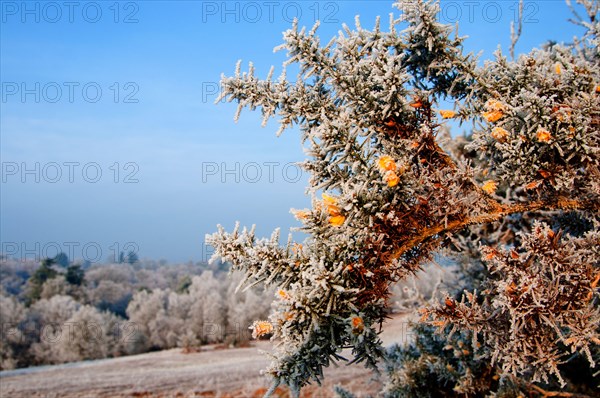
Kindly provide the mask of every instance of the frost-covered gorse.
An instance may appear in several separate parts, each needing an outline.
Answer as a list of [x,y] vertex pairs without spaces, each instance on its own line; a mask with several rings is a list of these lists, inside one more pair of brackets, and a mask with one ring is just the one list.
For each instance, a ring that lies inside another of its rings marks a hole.
[[[295,25],[283,35],[289,64],[297,64],[300,71],[294,84],[287,80],[285,72],[278,78],[257,79],[252,66],[242,74],[239,63],[234,77],[222,79],[222,98],[239,103],[238,116],[242,108],[261,109],[265,121],[277,116],[281,129],[299,126],[308,159],[301,164],[309,174],[313,208],[292,211],[310,238],[280,246],[278,230],[270,239],[257,239],[252,230],[220,231],[206,238],[218,256],[245,272],[247,284],[262,282],[278,287],[278,301],[269,323],[257,322],[255,335],[272,334],[277,346],[268,374],[296,391],[312,380],[320,380],[324,368],[337,359],[343,347],[352,347],[354,360],[374,369],[383,352],[377,331],[386,315],[391,284],[416,272],[441,249],[464,264],[482,264],[480,281],[467,284],[465,292],[422,310],[424,322],[472,336],[473,349],[503,378],[519,378],[533,382],[556,380],[564,385],[559,366],[573,354],[583,354],[589,367],[597,366],[599,339],[600,220],[600,70],[598,1],[585,0],[581,2],[588,15],[575,19],[585,32],[571,44],[549,44],[511,61],[498,50],[495,59],[480,66],[474,56],[462,52],[463,39],[435,19],[440,7],[435,2],[412,0],[395,4],[402,11],[399,19],[391,13],[388,30],[381,29],[379,19],[372,30],[362,28],[357,17],[355,30],[345,27],[339,35],[323,46],[314,28],[308,31]],[[452,139],[445,131],[444,119],[473,123],[473,134]]]

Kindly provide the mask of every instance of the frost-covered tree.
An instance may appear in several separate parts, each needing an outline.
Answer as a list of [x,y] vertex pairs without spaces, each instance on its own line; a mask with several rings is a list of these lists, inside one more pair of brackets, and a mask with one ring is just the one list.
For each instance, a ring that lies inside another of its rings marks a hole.
[[115,283],[126,283],[131,285],[135,284],[136,280],[135,272],[132,266],[128,264],[111,264],[107,265],[95,265],[86,272],[85,276],[88,286],[93,287],[99,285],[101,281],[105,281],[109,280]]
[[226,308],[224,297],[224,291],[227,287],[213,275],[213,271],[205,271],[199,276],[192,277],[192,283],[189,288],[189,295],[192,299],[193,303],[190,309],[190,319],[193,328],[197,330],[197,335],[203,343],[214,343],[219,341],[223,338],[225,324]]
[[[462,49],[463,39],[435,19],[440,6],[434,1],[408,0],[395,4],[402,12],[399,18],[390,15],[389,29],[383,30],[378,19],[372,31],[362,28],[357,17],[355,30],[345,27],[338,36],[322,46],[315,27],[309,31],[295,25],[283,35],[289,64],[296,64],[300,71],[294,83],[286,79],[285,70],[279,79],[258,79],[251,63],[248,72],[241,73],[239,63],[233,77],[222,77],[222,98],[239,103],[236,119],[243,108],[261,109],[264,120],[279,117],[280,131],[293,126],[299,127],[308,159],[301,164],[310,175],[308,191],[312,196],[312,208],[292,211],[310,238],[301,244],[290,240],[280,247],[278,230],[268,239],[258,239],[251,229],[220,230],[206,239],[215,249],[215,255],[243,271],[249,284],[260,282],[278,287],[279,300],[269,321],[255,322],[255,336],[271,334],[278,345],[268,373],[297,392],[311,380],[320,381],[324,367],[339,359],[341,348],[352,347],[354,360],[374,369],[384,353],[376,331],[388,312],[390,285],[415,273],[442,249],[467,271],[463,292],[444,298],[439,305],[423,309],[423,320],[442,330],[468,336],[479,361],[488,367],[484,373],[539,394],[549,387],[567,388],[565,365],[582,360],[588,369],[597,366],[599,339],[600,157],[600,66],[598,1],[580,0],[579,10],[588,14],[574,19],[585,32],[569,44],[549,44],[511,60],[500,51],[482,66]],[[444,134],[444,122],[450,118],[474,126],[470,136],[453,138]],[[476,371],[462,366],[463,393],[481,396],[491,384],[467,383]],[[435,372],[438,381],[451,376]]]
[[40,298],[43,299],[49,299],[57,295],[61,295],[65,296],[68,295],[68,291],[69,285],[63,275],[59,275],[44,282],[41,287]]
[[248,328],[254,319],[264,319],[268,315],[274,292],[257,289],[236,295],[232,293],[240,281],[239,277],[225,278],[223,273],[209,271],[201,264],[166,265],[144,260],[133,267],[128,264],[94,265],[88,269],[85,279],[77,278],[69,283],[63,270],[57,269],[55,275],[39,285],[37,300],[26,307],[28,299],[23,288],[29,286],[26,282],[41,266],[31,261],[27,262],[2,258],[0,265],[0,369],[59,363],[84,359],[108,357],[145,352],[149,350],[179,347],[195,350],[203,344],[224,342],[234,344],[247,341],[251,333]]
[[23,328],[35,341],[30,348],[31,355],[33,356],[38,364],[55,363],[59,363],[63,362],[64,356],[62,351],[59,346],[59,342],[68,336],[69,330],[68,320],[78,311],[81,305],[69,296],[57,295],[47,299],[41,299],[31,306],[29,314],[28,324]]
[[63,332],[60,339],[59,337],[52,347],[52,351],[56,352],[60,362],[67,362],[94,359],[104,358],[121,354],[123,350],[122,345],[122,340],[119,335],[118,325],[119,319],[115,315],[108,312],[101,312],[89,305],[85,305],[80,307],[63,325]]
[[234,273],[230,279],[227,288],[226,296],[227,318],[225,332],[226,342],[233,344],[237,344],[247,342],[251,336],[251,332],[248,330],[255,320],[266,318],[270,311],[274,293],[273,289],[260,291],[257,289],[248,289],[242,292],[235,292],[243,280],[243,275],[239,273]]
[[157,348],[162,348],[164,343],[164,339],[157,327],[161,322],[157,323],[156,319],[161,317],[164,312],[167,301],[168,291],[158,289],[151,292],[143,290],[136,293],[127,308],[127,314],[129,319],[135,326],[135,341],[139,351],[143,352],[152,347]]
[[135,329],[130,350],[138,352],[150,349],[165,349],[177,347],[196,348],[203,344],[209,344],[223,342],[237,343],[248,337],[248,328],[254,319],[267,316],[272,300],[272,292],[247,290],[243,295],[232,294],[240,280],[239,276],[229,279],[215,276],[212,271],[205,271],[201,275],[192,277],[186,292],[177,293],[169,289],[156,289],[150,292],[143,290],[136,293],[127,307],[127,314]]
[[90,303],[92,304],[101,310],[107,310],[123,317],[125,317],[127,307],[133,295],[132,286],[124,283],[116,283],[111,280],[101,280],[97,285],[88,287],[87,293]]
[[27,360],[27,338],[23,334],[21,329],[23,324],[26,320],[26,310],[25,306],[13,297],[7,296],[0,294],[0,324],[1,328],[0,343],[0,370],[12,369],[23,365]]
[[47,258],[42,261],[40,265],[31,276],[28,280],[27,287],[27,299],[30,304],[34,302],[40,298],[44,283],[60,275],[54,267],[56,263],[54,259],[50,258]]

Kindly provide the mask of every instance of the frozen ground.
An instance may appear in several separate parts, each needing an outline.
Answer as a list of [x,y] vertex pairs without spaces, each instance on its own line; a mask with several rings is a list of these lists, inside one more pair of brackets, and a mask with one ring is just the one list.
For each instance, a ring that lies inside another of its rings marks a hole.
[[[208,348],[202,352],[186,354],[176,349],[118,358],[0,372],[0,398],[27,397],[78,397],[219,397],[223,398],[242,397],[260,397],[270,383],[258,372],[266,367],[269,361],[259,350],[269,350],[271,343],[262,341],[249,348],[221,349]],[[372,374],[360,365],[347,366],[343,364],[338,367],[330,367],[325,373],[325,384],[320,388],[311,386],[303,392],[303,397],[333,397],[332,387],[338,383],[361,395],[376,391],[382,381],[372,379]],[[381,337],[386,345],[406,340],[407,316],[396,316],[386,323]],[[280,389],[275,396],[288,397],[287,390]]]

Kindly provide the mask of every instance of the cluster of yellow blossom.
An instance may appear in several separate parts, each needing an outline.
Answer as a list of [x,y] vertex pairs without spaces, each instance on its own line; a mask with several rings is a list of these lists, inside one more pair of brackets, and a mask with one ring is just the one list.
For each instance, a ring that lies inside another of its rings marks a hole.
[[399,182],[399,177],[397,173],[396,174],[397,167],[394,159],[389,156],[385,155],[380,158],[379,159],[377,164],[379,169],[384,175],[384,180],[390,188],[396,186]]
[[307,219],[309,217],[311,212],[307,209],[301,210],[296,210],[294,209],[291,211],[295,218],[300,221]]
[[443,119],[450,119],[456,117],[456,112],[455,112],[451,110],[440,110],[439,112]]
[[387,172],[384,177],[385,182],[387,183],[389,187],[393,187],[397,185],[399,183],[399,179],[398,175],[394,172]]
[[337,204],[337,198],[334,197],[327,194],[323,193],[322,197],[328,213],[330,217],[329,218],[329,223],[334,226],[341,226],[345,220],[345,216],[343,216],[341,210]]
[[495,193],[497,189],[497,184],[495,181],[491,180],[486,180],[481,188],[487,193],[491,195]]
[[259,338],[263,336],[269,335],[273,333],[273,326],[270,322],[266,321],[256,321],[248,328],[253,331],[251,336],[255,339]]
[[280,298],[284,300],[288,300],[290,298],[288,294],[285,290],[281,289],[280,288],[277,292],[277,294]]
[[[333,196],[323,193],[322,197],[323,199],[323,203],[329,215],[329,223],[334,226],[340,226],[345,222],[345,217],[342,213],[341,208],[337,204],[337,198]],[[297,220],[303,221],[310,217],[311,211],[307,209],[302,210],[298,210],[292,209],[291,211],[294,216]],[[319,202],[316,207],[318,212],[322,208]],[[293,247],[294,252],[297,252],[298,248],[299,247]],[[298,246],[301,248],[301,245]]]
[[546,143],[551,142],[549,141],[553,138],[552,137],[551,133],[544,129],[539,129],[536,134],[536,137],[538,141]]
[[355,316],[351,318],[352,324],[352,330],[357,333],[361,333],[364,329],[364,323],[361,317],[357,316]]
[[502,118],[505,114],[506,110],[506,106],[498,100],[491,99],[486,102],[485,107],[486,111],[482,114],[485,119],[489,122],[495,122]]
[[408,105],[412,107],[418,109],[423,107],[423,102],[419,98],[415,96],[413,99],[413,102]]
[[562,67],[560,63],[558,62],[556,63],[555,64],[554,69],[556,74],[560,75],[562,72]]
[[491,135],[494,139],[500,142],[504,142],[509,134],[507,130],[501,127],[494,127],[492,130]]
[[[510,133],[505,129],[501,127],[494,127],[491,132],[491,136],[496,140],[500,142],[504,142]],[[552,136],[550,132],[545,129],[541,128],[536,131],[536,137],[539,142],[547,143],[552,140]],[[564,113],[561,113],[561,109],[558,108],[554,110],[559,120],[564,121],[564,115],[570,116],[570,109],[563,110]],[[503,111],[496,109],[484,113],[484,116],[493,112],[499,112],[499,114],[495,114],[489,117],[485,116],[489,121],[493,121],[497,120],[496,117],[502,117],[502,115],[498,116]]]

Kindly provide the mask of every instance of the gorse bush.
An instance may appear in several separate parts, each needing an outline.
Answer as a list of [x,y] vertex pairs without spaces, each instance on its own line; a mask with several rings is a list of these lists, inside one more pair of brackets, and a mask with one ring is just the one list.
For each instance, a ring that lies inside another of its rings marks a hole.
[[[265,121],[278,116],[281,131],[297,125],[309,159],[301,164],[308,173],[313,208],[292,211],[310,238],[280,246],[278,230],[270,239],[257,239],[253,230],[219,231],[206,237],[218,256],[245,273],[247,282],[277,286],[280,296],[269,324],[258,321],[254,335],[271,334],[277,343],[269,373],[276,384],[287,383],[295,393],[312,380],[320,381],[324,367],[339,359],[341,348],[351,347],[354,360],[374,369],[385,354],[376,331],[388,312],[390,285],[419,271],[438,251],[453,257],[465,272],[460,284],[465,290],[422,310],[422,322],[447,335],[446,342],[419,346],[401,355],[405,374],[396,395],[426,396],[422,389],[431,388],[478,396],[509,384],[540,394],[547,388],[578,389],[567,376],[569,362],[596,368],[599,344],[600,158],[600,66],[598,1],[580,0],[580,7],[588,14],[575,20],[585,32],[570,44],[549,44],[511,61],[499,51],[481,67],[475,56],[462,52],[463,38],[453,35],[453,28],[437,22],[438,3],[430,1],[408,0],[395,4],[403,11],[399,19],[391,15],[388,30],[383,30],[378,19],[372,31],[362,28],[357,17],[355,30],[347,28],[323,46],[315,31],[294,26],[283,35],[289,64],[297,64],[300,71],[294,84],[283,73],[279,79],[257,79],[252,64],[244,74],[238,64],[234,77],[222,77],[222,98],[239,103],[236,119],[243,108],[260,108]],[[472,358],[452,362],[444,358],[445,347],[454,344],[457,333]],[[465,137],[451,137],[445,133],[445,119],[473,124],[473,132]],[[432,329],[419,329],[424,337]],[[579,383],[591,386],[591,379]]]
[[388,379],[383,396],[387,398],[400,396],[417,397],[452,397],[457,395],[468,396],[483,392],[497,391],[500,387],[499,376],[493,369],[473,351],[467,333],[456,333],[451,336],[439,336],[434,333],[434,328],[421,324],[415,327],[414,332],[417,339],[406,347],[393,346],[388,349],[385,361],[385,369]]

